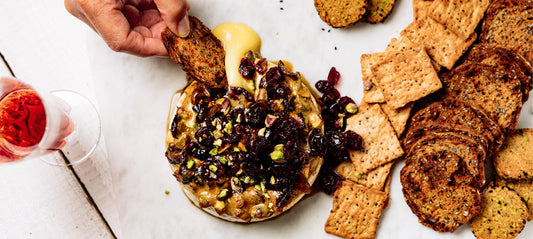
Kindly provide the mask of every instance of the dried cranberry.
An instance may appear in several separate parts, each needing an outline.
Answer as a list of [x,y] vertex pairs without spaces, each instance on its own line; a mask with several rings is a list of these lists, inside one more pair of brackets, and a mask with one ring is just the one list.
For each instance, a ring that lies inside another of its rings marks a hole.
[[225,143],[233,144],[237,143],[242,139],[242,135],[241,134],[233,133],[231,134],[226,134],[222,137],[222,141]]
[[297,142],[292,140],[290,140],[286,142],[283,149],[285,159],[290,162],[294,162],[295,161],[299,158],[301,151],[299,147]]
[[336,150],[340,151],[345,149],[346,139],[346,138],[343,132],[337,131],[329,131],[327,132],[326,133],[326,138],[328,142],[328,151],[331,150]]
[[362,140],[363,140],[361,136],[355,132],[350,130],[349,130],[345,132],[346,136],[346,145],[349,149],[356,150],[360,150],[363,148],[362,144]]
[[322,174],[319,181],[320,185],[325,193],[329,194],[333,194],[338,187],[340,187],[341,183],[342,183],[342,179],[339,175],[332,171],[328,170],[329,171],[322,171]]
[[264,123],[265,118],[267,114],[267,108],[265,103],[261,101],[256,101],[250,104],[250,105],[245,112],[245,117],[247,122],[253,126],[257,127],[261,127]]
[[284,99],[288,97],[288,96],[291,92],[290,88],[284,85],[278,85],[277,87],[273,87],[272,89],[268,91],[268,97],[271,99]]
[[253,79],[253,78],[255,74],[255,69],[252,61],[248,58],[242,58],[241,61],[239,68],[239,72],[244,78],[249,79]]
[[296,120],[291,117],[283,117],[276,120],[274,127],[274,133],[277,134],[277,138],[279,139],[279,142],[285,142],[297,136],[298,122],[296,122]]
[[210,147],[212,144],[214,140],[214,137],[210,134],[210,130],[206,126],[202,126],[195,134],[195,137],[200,145],[204,146],[205,147]]
[[337,89],[333,89],[329,91],[323,94],[323,95],[321,98],[321,99],[324,104],[329,106],[335,104],[338,99],[340,98],[340,94]]
[[317,82],[316,82],[315,86],[319,92],[324,93],[325,93],[334,89],[334,84],[326,80],[321,80]]
[[238,96],[240,95],[244,95],[245,99],[249,101],[252,101],[253,99],[253,95],[248,92],[248,91],[243,88],[239,87],[231,87],[230,90],[229,96],[233,99],[238,100]]
[[340,79],[340,74],[336,69],[335,67],[332,67],[329,72],[328,77],[328,81],[332,83],[333,85],[337,85],[337,84]]
[[272,151],[272,147],[271,143],[264,137],[260,136],[253,142],[253,144],[251,148],[251,153],[257,155],[267,154],[271,152],[269,151]]
[[351,98],[347,96],[342,96],[338,101],[337,106],[338,108],[337,113],[342,114],[347,114],[348,112],[346,110],[346,106],[351,103],[355,104],[354,100]]
[[255,66],[255,70],[260,74],[263,75],[267,71],[268,63],[266,59],[267,58],[263,58],[259,60],[258,61]]
[[179,114],[176,114],[172,121],[170,129],[171,133],[174,138],[178,138],[180,135],[180,131],[178,129],[178,125],[181,120],[181,116],[180,118]]
[[230,113],[230,118],[234,124],[244,123],[244,108],[240,107],[237,108],[233,109]]
[[325,138],[321,130],[316,128],[314,128],[309,137],[309,143],[311,151],[311,154],[317,156],[324,156],[326,152],[327,147],[327,143]]
[[281,80],[282,82],[283,76],[282,71],[277,67],[271,67],[266,74],[266,79],[267,85],[272,85],[280,82]]

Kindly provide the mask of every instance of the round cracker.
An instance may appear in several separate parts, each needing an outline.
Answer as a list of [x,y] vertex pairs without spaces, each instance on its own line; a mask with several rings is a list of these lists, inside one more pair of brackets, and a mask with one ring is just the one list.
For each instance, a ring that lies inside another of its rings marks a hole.
[[525,225],[526,220],[528,217],[528,209],[526,204],[520,196],[516,192],[505,186],[496,186],[492,185],[486,189],[482,196],[481,209],[478,215],[474,217],[470,224],[471,229],[476,237],[479,239],[488,238],[514,238],[521,232]]
[[315,7],[321,19],[327,24],[337,28],[351,25],[361,20],[367,11],[368,2],[364,0],[314,0]]

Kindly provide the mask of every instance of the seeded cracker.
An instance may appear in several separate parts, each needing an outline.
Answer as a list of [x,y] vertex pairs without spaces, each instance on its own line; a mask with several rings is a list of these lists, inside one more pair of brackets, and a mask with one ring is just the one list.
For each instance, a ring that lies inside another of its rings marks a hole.
[[378,84],[382,90],[388,105],[393,109],[398,109],[413,101],[415,101],[441,88],[442,86],[437,74],[432,66],[431,61],[422,46],[417,52],[409,51],[405,52],[389,51],[387,57],[370,68]]
[[315,7],[321,19],[326,23],[331,26],[336,27],[343,27],[351,25],[357,22],[362,19],[364,15],[367,11],[368,2],[365,0],[314,0]]
[[412,3],[414,19],[416,20],[425,17],[427,13],[427,9],[430,7],[433,2],[433,0],[413,0]]
[[180,65],[187,74],[197,80],[202,82],[212,88],[226,88],[227,84],[225,66],[225,52],[220,40],[213,35],[210,29],[206,26],[196,17],[189,16],[191,30],[189,35],[184,38],[178,36],[173,33],[167,27],[161,34],[163,42],[169,53],[170,58],[176,63]]
[[392,127],[385,114],[377,104],[370,104],[362,103],[359,107],[359,112],[347,120],[346,130],[351,130],[360,135],[363,139],[363,150],[359,151],[350,151],[350,157],[354,165],[356,171],[364,174],[379,166],[390,162],[404,154],[400,144],[393,127]]
[[473,32],[482,18],[486,9],[490,3],[490,0],[435,0],[428,10],[428,16],[432,18],[436,21],[442,24],[452,31],[462,39],[466,41]]
[[363,20],[370,23],[377,23],[384,22],[385,20],[389,15],[392,11],[395,4],[395,0],[368,0],[368,11]]
[[352,162],[346,161],[338,166],[336,171],[339,175],[345,179],[349,180],[367,187],[374,188],[379,190],[384,191],[384,187],[387,179],[390,173],[391,168],[394,162],[387,163],[374,169],[366,174],[361,174],[356,171],[354,167]]
[[523,230],[528,214],[528,209],[526,204],[518,194],[514,191],[505,186],[496,186],[492,185],[486,189],[482,196],[481,210],[477,216],[471,221],[470,226],[477,239],[492,238],[514,238]]
[[379,104],[384,113],[387,115],[389,120],[395,131],[397,136],[400,137],[402,134],[405,128],[407,122],[409,118],[411,110],[414,104],[412,101],[411,103],[409,103],[405,106],[401,108],[396,109],[392,109],[385,103]]
[[381,191],[352,183],[348,181],[343,181],[341,186],[335,191],[333,203],[333,208],[326,222],[325,227],[325,232],[344,238],[359,238],[357,239],[375,238],[377,228],[382,210],[388,198],[387,194]]
[[450,70],[456,62],[476,39],[475,33],[473,34],[465,41],[441,24],[428,17],[425,18],[419,19],[414,21],[403,30],[402,30],[401,35],[416,43],[423,45],[431,58],[441,65]]
[[[402,37],[398,40],[397,38],[392,38],[389,44],[386,49],[386,51],[404,51],[408,50],[416,52],[419,48],[420,44],[412,42],[412,41],[404,37]],[[436,72],[439,72],[442,68],[435,60],[431,59],[431,62]]]
[[522,180],[512,181],[500,179],[498,179],[495,181],[498,186],[506,186],[518,193],[524,200],[528,206],[528,213],[529,215],[527,220],[530,221],[533,219],[533,180]]
[[533,179],[533,129],[518,129],[510,135],[507,136],[501,149],[497,151],[493,158],[493,162],[498,176],[504,179]]
[[385,99],[382,91],[377,84],[373,74],[372,75],[371,66],[372,66],[383,59],[387,55],[381,51],[380,53],[366,54],[362,54],[360,61],[361,65],[362,75],[363,84],[368,86],[370,88],[364,90],[363,101],[369,103],[384,103]]

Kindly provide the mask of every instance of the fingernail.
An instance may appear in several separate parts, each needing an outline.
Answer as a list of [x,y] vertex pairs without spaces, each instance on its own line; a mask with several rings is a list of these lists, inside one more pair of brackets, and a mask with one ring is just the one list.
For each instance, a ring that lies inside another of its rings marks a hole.
[[184,18],[181,19],[178,24],[178,35],[181,37],[185,37],[189,34],[190,28],[188,17],[188,15],[185,15]]

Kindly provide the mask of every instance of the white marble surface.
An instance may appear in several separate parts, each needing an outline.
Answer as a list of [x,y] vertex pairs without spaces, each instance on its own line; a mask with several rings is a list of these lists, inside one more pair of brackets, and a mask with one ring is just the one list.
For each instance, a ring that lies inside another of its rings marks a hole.
[[[90,64],[104,125],[110,164],[115,186],[121,222],[125,238],[167,238],[171,237],[186,238],[228,238],[238,236],[250,238],[336,238],[325,233],[323,227],[332,205],[332,198],[322,193],[316,193],[307,197],[285,215],[270,221],[248,225],[225,222],[204,213],[189,203],[172,175],[164,156],[165,147],[164,142],[166,122],[170,100],[173,93],[185,85],[184,73],[168,59],[154,58],[140,58],[110,51],[95,34],[89,33],[86,38]],[[325,79],[331,66],[335,66],[343,76],[340,87],[341,94],[351,96],[359,103],[362,97],[361,77],[359,59],[361,54],[384,50],[390,39],[398,34],[412,19],[411,1],[399,0],[394,11],[384,24],[359,24],[343,29],[333,29],[320,21],[310,0],[276,1],[249,0],[203,1],[192,1],[190,14],[198,17],[208,26],[212,28],[219,24],[229,22],[243,22],[255,29],[262,39],[262,55],[272,60],[282,59],[292,62],[295,70],[302,72],[311,83]],[[438,233],[419,224],[403,200],[399,178],[400,162],[394,167],[392,183],[390,207],[383,212],[377,234],[377,238],[475,238],[466,224],[454,233]],[[520,127],[533,127],[532,117],[530,113],[521,118]],[[532,237],[533,229],[529,223],[520,238]],[[170,195],[165,195],[164,190],[169,190]]]

